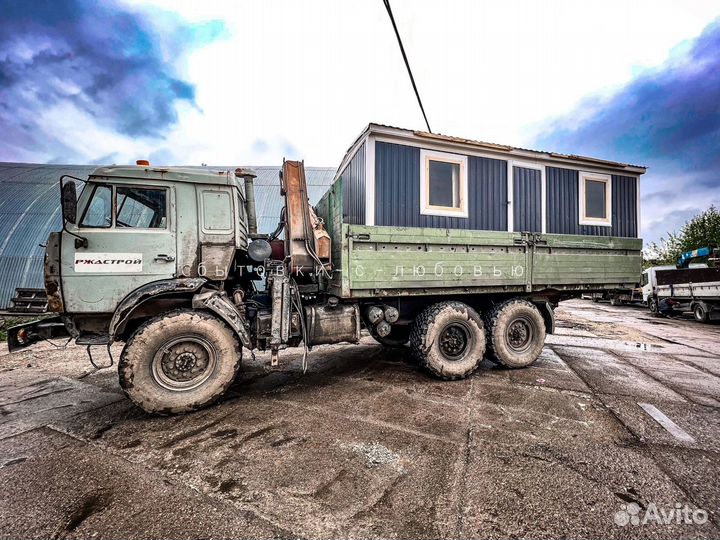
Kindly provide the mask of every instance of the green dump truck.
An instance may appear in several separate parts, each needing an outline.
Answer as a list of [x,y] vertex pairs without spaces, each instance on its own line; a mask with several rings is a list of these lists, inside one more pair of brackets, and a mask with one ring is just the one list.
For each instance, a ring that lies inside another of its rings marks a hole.
[[420,366],[436,377],[449,380],[469,376],[485,358],[509,368],[527,367],[539,357],[546,334],[554,332],[554,307],[564,298],[632,286],[641,270],[641,241],[639,237],[639,179],[645,168],[596,159],[527,150],[370,124],[348,151],[328,192],[312,208],[302,162],[285,161],[278,184],[285,204],[275,232],[257,233],[253,170],[217,171],[155,167],[144,161],[132,166],[98,168],[88,179],[61,178],[62,231],[51,233],[45,252],[45,285],[49,311],[57,315],[13,328],[8,335],[11,352],[63,334],[88,347],[125,342],[118,369],[120,385],[129,398],[146,411],[163,414],[191,411],[211,403],[231,385],[241,367],[242,350],[270,350],[269,363],[277,365],[280,351],[287,347],[359,342],[363,327],[382,345],[409,347]]

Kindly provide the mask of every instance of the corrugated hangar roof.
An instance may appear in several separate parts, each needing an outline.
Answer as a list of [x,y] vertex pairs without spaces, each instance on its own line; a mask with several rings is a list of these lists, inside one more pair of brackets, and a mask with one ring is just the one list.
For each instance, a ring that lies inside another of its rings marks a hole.
[[[67,174],[85,179],[97,166],[28,164],[24,163],[0,163],[0,310],[6,309],[17,287],[38,288],[43,287],[43,247],[50,232],[61,229],[59,182],[60,175]],[[279,192],[279,167],[267,166],[251,167],[257,174],[255,186],[259,233],[272,233],[276,228],[284,201]],[[332,183],[336,168],[305,167],[310,203],[316,204]],[[236,166],[221,167],[209,166],[208,170],[234,170]]]

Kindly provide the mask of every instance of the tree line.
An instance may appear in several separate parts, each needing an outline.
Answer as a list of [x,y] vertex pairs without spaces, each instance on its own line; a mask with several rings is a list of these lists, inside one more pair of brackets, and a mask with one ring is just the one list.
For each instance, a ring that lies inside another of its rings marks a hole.
[[684,252],[707,246],[720,246],[720,211],[711,205],[707,210],[695,216],[685,223],[678,232],[669,232],[666,237],[661,237],[658,242],[651,242],[644,250],[645,266],[671,265],[675,264],[680,255]]

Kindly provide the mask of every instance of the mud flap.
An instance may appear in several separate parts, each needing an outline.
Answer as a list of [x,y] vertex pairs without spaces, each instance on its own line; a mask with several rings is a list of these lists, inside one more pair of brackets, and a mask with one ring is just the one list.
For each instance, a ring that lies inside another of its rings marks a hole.
[[555,326],[555,320],[554,311],[553,307],[551,303],[546,301],[547,302],[540,302],[534,303],[540,312],[544,321],[547,334],[554,334]]

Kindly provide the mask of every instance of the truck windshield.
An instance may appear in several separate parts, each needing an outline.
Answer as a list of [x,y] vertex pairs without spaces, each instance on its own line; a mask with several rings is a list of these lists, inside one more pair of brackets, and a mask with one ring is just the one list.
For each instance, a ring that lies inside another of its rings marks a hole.
[[[116,186],[115,191],[115,227],[132,228],[167,228],[167,190],[160,188],[155,189],[134,187]],[[97,228],[109,228],[113,226],[113,187],[106,185],[95,185],[80,223],[80,227]]]

